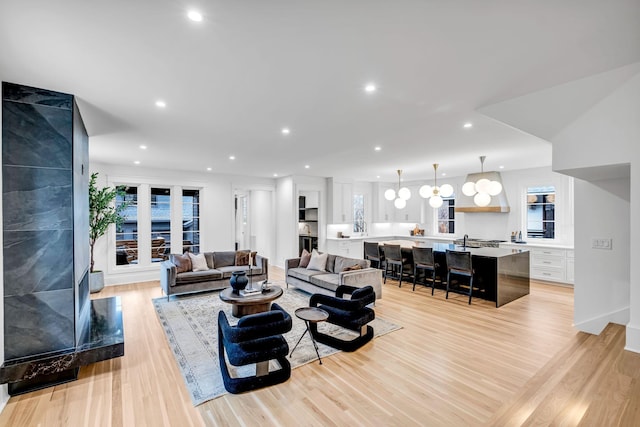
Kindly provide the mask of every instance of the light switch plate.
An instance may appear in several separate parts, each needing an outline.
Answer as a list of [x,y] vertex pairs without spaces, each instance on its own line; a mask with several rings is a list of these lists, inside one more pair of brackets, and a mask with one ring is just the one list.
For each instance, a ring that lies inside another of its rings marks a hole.
[[612,239],[610,238],[592,238],[592,248],[597,249],[611,250],[612,248]]

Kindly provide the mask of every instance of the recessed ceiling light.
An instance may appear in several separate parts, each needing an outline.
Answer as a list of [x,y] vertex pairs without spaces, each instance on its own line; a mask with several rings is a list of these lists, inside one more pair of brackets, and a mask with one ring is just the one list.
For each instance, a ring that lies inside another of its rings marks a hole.
[[211,167],[207,167],[206,170],[208,171],[212,171],[212,168]]
[[446,176],[446,173],[443,173],[440,175],[445,176]]
[[468,122],[469,123],[466,123],[462,126],[465,128],[470,128],[474,125],[473,124]]
[[187,16],[189,19],[195,22],[201,22],[203,19],[203,15],[199,12],[195,10],[190,10],[189,12],[188,10]]
[[166,102],[162,100],[157,100],[155,103],[156,107],[161,108],[165,108],[166,106]]
[[377,146],[373,149],[376,151],[381,151],[381,147],[379,146]]
[[230,155],[229,158],[231,160],[235,160],[235,156],[234,155]]
[[135,163],[133,164],[139,165],[141,162],[139,160],[137,160],[133,162]]
[[500,164],[499,169],[504,169],[504,167],[505,166],[501,165]]
[[278,177],[278,174],[276,173],[273,174],[274,177]]
[[367,84],[364,89],[366,91],[364,92],[371,93],[376,92],[377,88],[375,84],[371,83]]
[[380,179],[380,175],[377,175],[376,178],[379,179]]
[[147,148],[147,146],[145,145],[140,145],[139,148],[143,150],[146,150]]
[[305,169],[309,169],[310,167],[310,165],[305,165]]
[[286,128],[282,128],[281,133],[284,135],[289,135],[290,133],[290,129],[285,127]]

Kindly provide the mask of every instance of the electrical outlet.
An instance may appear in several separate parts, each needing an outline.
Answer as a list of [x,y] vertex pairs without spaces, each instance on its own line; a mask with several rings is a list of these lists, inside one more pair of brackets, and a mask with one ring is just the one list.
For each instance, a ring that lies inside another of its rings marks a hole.
[[612,239],[610,238],[592,238],[592,248],[594,249],[598,249],[611,250],[612,248]]

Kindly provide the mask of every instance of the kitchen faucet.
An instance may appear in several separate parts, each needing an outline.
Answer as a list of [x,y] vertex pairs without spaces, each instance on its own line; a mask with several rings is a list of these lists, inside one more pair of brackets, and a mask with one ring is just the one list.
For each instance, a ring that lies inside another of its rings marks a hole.
[[467,250],[466,249],[466,247],[468,236],[466,233],[463,238],[463,249]]

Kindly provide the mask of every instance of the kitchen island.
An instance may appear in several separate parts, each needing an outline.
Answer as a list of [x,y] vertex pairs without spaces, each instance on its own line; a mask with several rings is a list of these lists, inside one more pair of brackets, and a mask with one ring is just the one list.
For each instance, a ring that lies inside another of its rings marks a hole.
[[447,250],[466,251],[471,253],[474,272],[474,288],[478,286],[478,291],[474,292],[473,296],[492,301],[499,307],[523,296],[529,294],[530,285],[529,266],[529,251],[525,249],[492,248],[488,247],[478,248],[465,248],[453,244],[420,242],[403,240],[380,241],[379,244],[400,244],[403,254],[412,265],[413,259],[411,252],[411,247],[431,247],[434,251],[434,258],[440,266],[436,273],[441,277],[446,277],[446,262],[445,255]]

